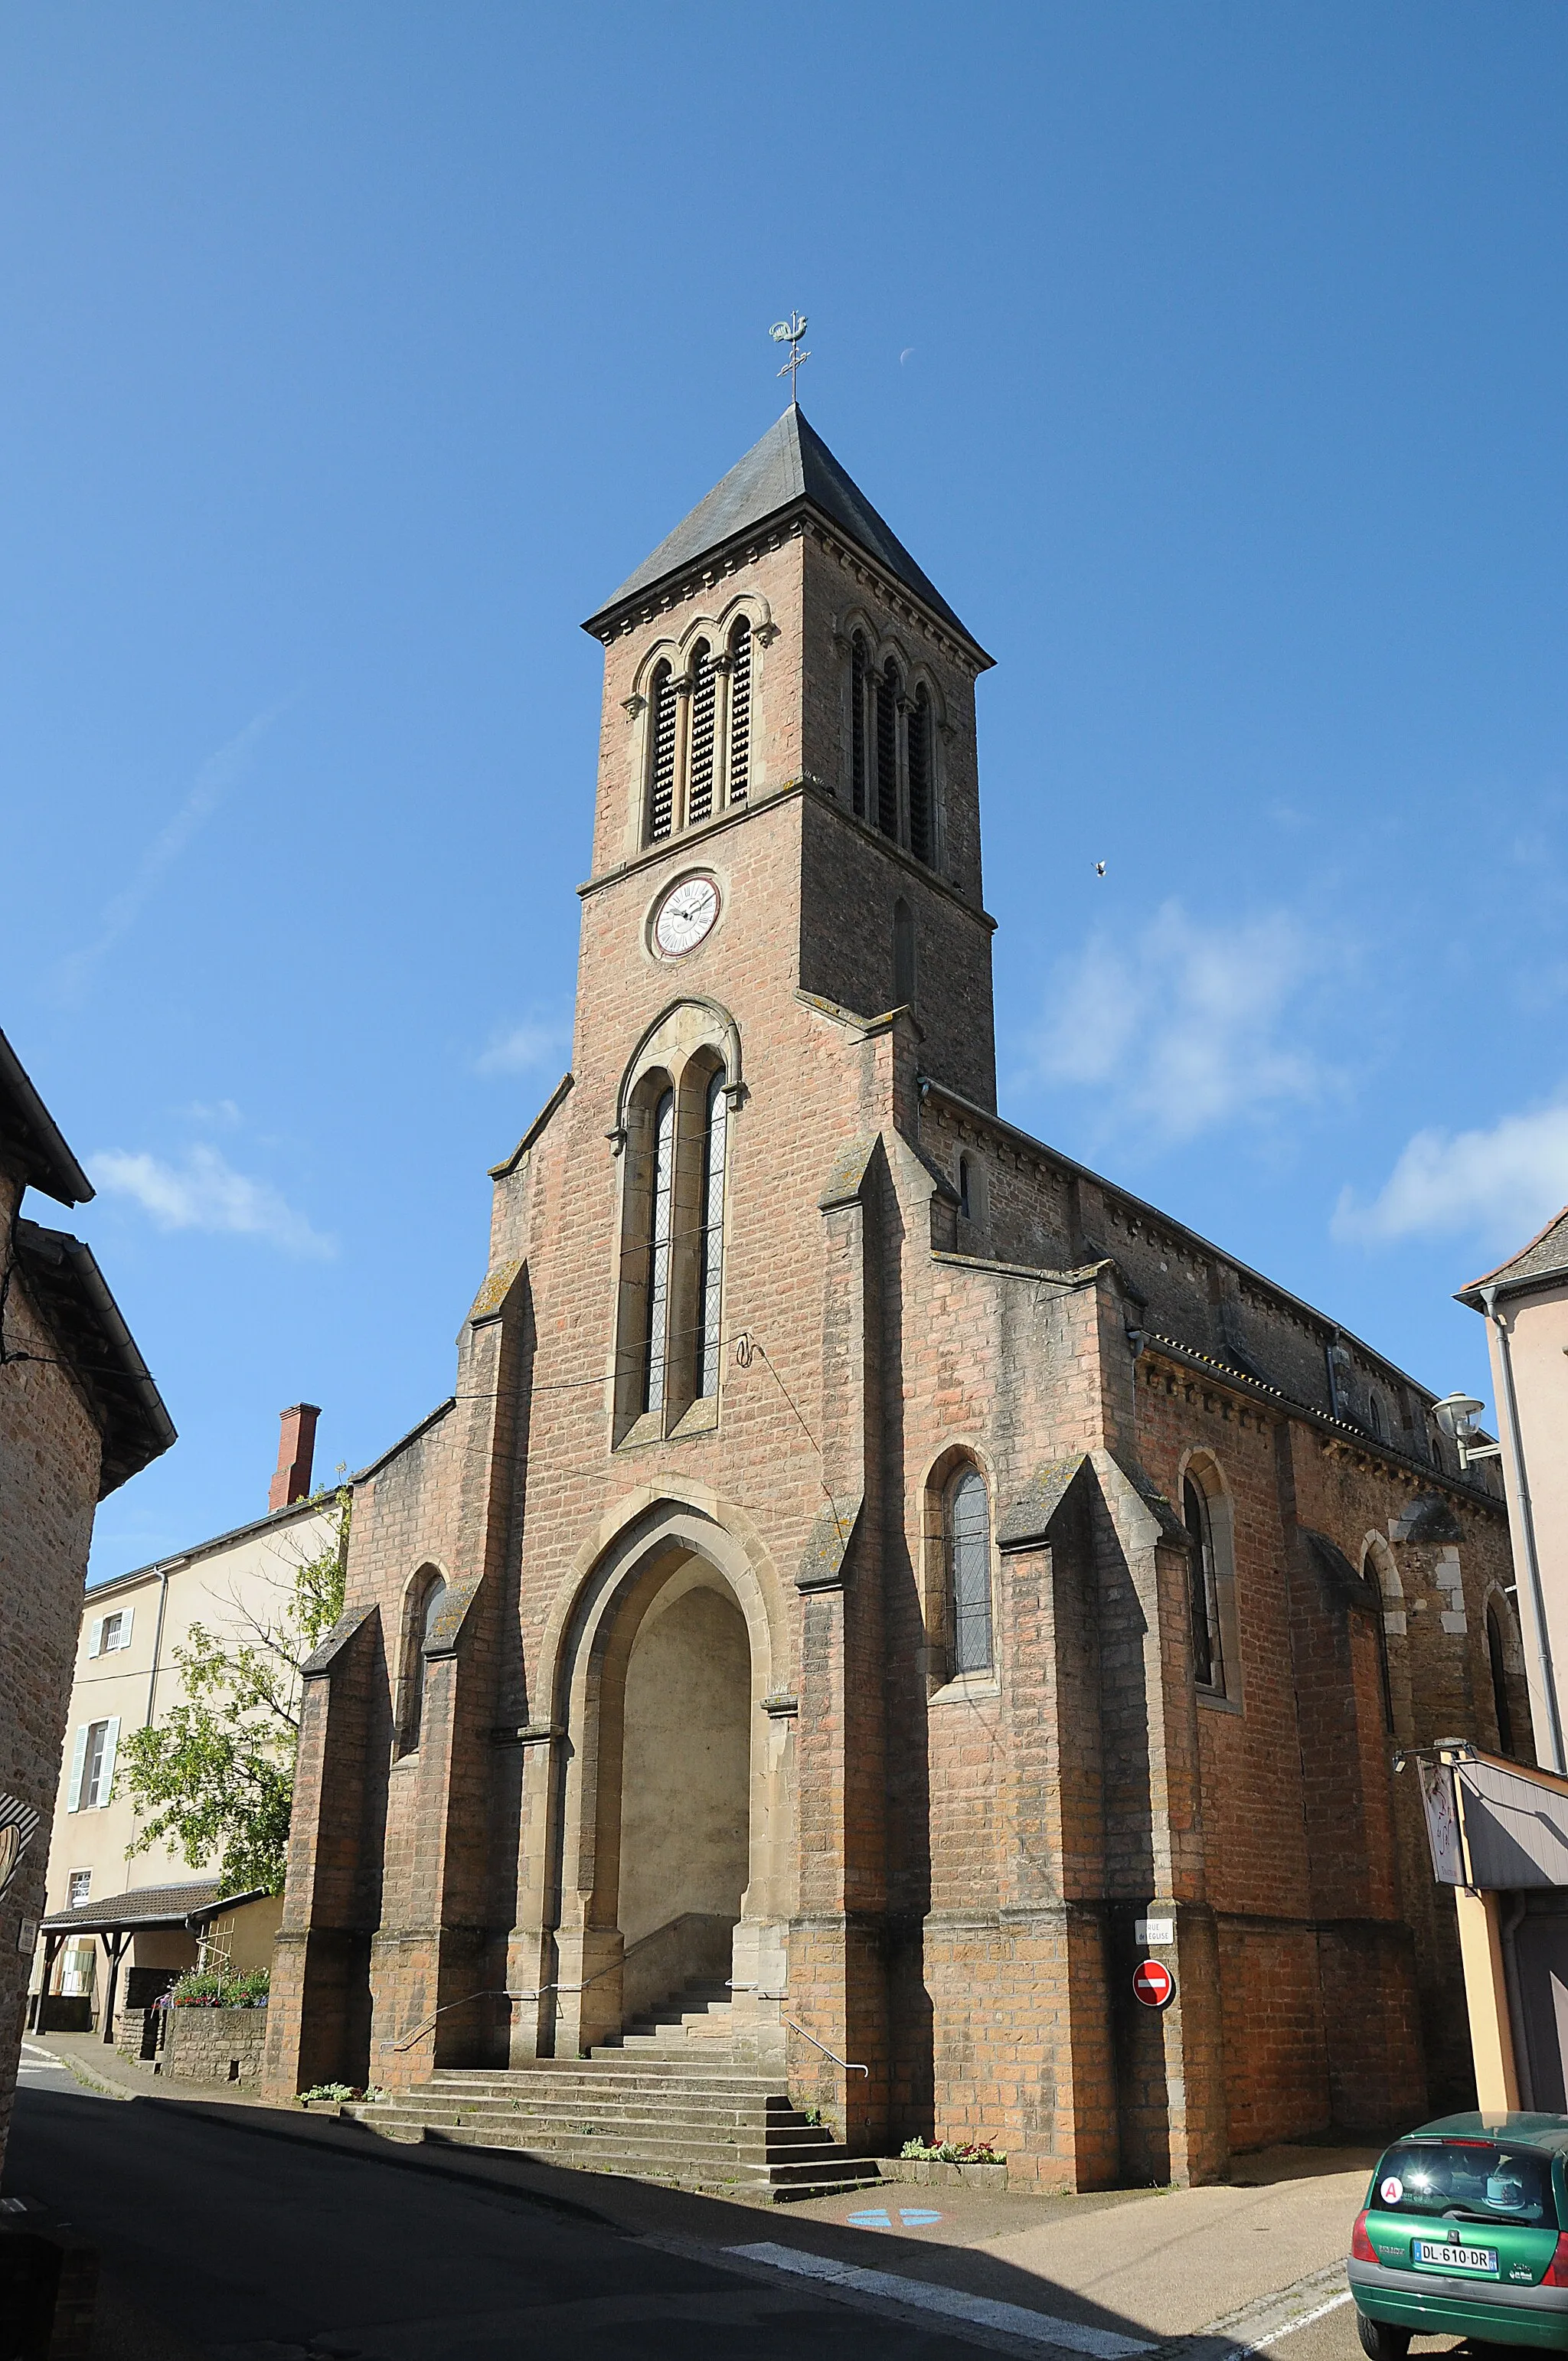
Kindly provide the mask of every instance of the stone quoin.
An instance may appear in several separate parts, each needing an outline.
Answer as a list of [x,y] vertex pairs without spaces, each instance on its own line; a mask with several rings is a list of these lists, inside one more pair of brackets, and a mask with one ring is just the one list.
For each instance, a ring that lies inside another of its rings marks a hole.
[[[794,406],[589,622],[606,669],[571,1071],[494,1173],[490,1251],[460,1335],[455,1392],[356,1482],[345,1616],[309,1668],[285,1907],[269,2013],[269,2082],[280,2095],[329,2079],[407,2092],[446,2066],[503,2070],[579,2058],[691,1985],[729,1988],[726,2046],[825,2111],[852,2150],[890,2153],[910,2135],[992,2145],[1018,2180],[1054,2187],[1212,2179],[1236,2148],[1458,2103],[1469,2071],[1451,1915],[1432,1886],[1413,1782],[1392,1777],[1391,1748],[1459,1731],[1530,1743],[1517,1631],[1493,1679],[1483,1609],[1511,1579],[1501,1498],[1442,1456],[1425,1389],[1285,1290],[996,1114],[990,919],[982,901],[974,685],[991,659]],[[1170,2007],[1140,2007],[1131,1982],[1151,1912],[1169,1922]]]

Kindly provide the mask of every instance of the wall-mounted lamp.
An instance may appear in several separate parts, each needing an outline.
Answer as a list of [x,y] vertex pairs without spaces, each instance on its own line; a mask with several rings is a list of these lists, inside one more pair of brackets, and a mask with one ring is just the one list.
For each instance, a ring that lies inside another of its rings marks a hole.
[[1467,1468],[1473,1461],[1501,1457],[1502,1444],[1472,1442],[1475,1417],[1486,1407],[1482,1400],[1455,1392],[1432,1404],[1432,1414],[1441,1429],[1456,1445],[1462,1469]]

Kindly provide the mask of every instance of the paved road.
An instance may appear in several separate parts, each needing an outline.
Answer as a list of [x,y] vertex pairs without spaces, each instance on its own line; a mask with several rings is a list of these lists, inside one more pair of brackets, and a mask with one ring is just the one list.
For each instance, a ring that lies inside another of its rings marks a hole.
[[[400,2167],[263,2138],[181,2111],[98,2098],[36,2058],[24,2061],[5,2176],[5,2193],[41,2201],[97,2243],[103,2262],[103,2361],[292,2361],[292,2356],[364,2356],[364,2361],[510,2361],[557,2351],[580,2361],[712,2361],[743,2355],[767,2361],[973,2361],[974,2344],[835,2304],[808,2284],[771,2283],[663,2250],[593,2219],[508,2193],[467,2188]],[[768,2235],[770,2215],[751,2215],[755,2237]]]
[[[1161,2361],[1241,2361],[1256,2338],[1271,2361],[1362,2361],[1349,2304],[1281,2333],[1263,2291],[1308,2272],[1287,2308],[1316,2307],[1327,2293],[1322,2257],[1338,2252],[1341,2172],[1315,2182],[1281,2151],[1289,2184],[1155,2196],[1127,2192],[1047,2205],[1001,2199],[984,2219],[962,2224],[908,2185],[887,2190],[883,2210],[861,2197],[776,2213],[545,2169],[528,2189],[471,2186],[398,2162],[248,2131],[184,2105],[132,2103],[86,2093],[47,2052],[25,2050],[5,2193],[40,2201],[94,2240],[104,2259],[98,2361],[496,2361],[565,2352],[575,2361],[972,2361],[978,2346],[1055,2361],[1138,2361],[1152,2344],[1226,2313],[1224,2249],[1250,2250],[1239,2292],[1262,2304],[1221,2346],[1168,2347]],[[826,2263],[878,2277],[851,2309],[809,2278]],[[731,2269],[719,2250],[747,2243],[773,2250],[774,2265]],[[948,2323],[898,2300],[897,2290],[925,2307],[961,2293],[966,2314]],[[879,2209],[890,2215],[883,2234],[858,2226]],[[1447,2342],[1422,2348],[1421,2361],[1438,2361]],[[487,2169],[471,2152],[450,2167]]]

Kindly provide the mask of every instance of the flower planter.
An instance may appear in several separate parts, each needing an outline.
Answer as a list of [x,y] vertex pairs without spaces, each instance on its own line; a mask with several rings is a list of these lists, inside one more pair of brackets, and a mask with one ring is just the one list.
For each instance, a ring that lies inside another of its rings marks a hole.
[[900,2158],[878,2159],[878,2172],[883,2180],[925,2185],[964,2185],[1004,2191],[1008,2182],[1008,2169],[1005,2161],[993,2163],[959,2163],[927,2159]]

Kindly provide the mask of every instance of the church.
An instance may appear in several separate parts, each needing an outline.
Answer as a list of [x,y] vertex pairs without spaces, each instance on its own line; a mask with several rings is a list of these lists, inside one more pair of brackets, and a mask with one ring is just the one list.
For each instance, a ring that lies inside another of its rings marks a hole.
[[1434,1426],[1431,1394],[1316,1309],[996,1113],[991,934],[982,889],[975,702],[984,650],[794,404],[587,622],[606,665],[571,1068],[492,1179],[489,1253],[460,1333],[454,1393],[356,1481],[345,1616],[308,1666],[288,1883],[274,1967],[268,2081],[280,2095],[337,2078],[417,2110],[466,2072],[518,2104],[641,2040],[659,2071],[719,2066],[821,2115],[844,2155],[891,2155],[910,2136],[989,2144],[1021,2187],[1212,2180],[1234,2153],[1331,2127],[1381,2126],[1464,2100],[1471,2072],[1452,1906],[1433,1885],[1414,1778],[1396,1775],[1395,1750],[1456,1735],[1533,1760],[1504,1504],[1490,1470],[1464,1470]]

